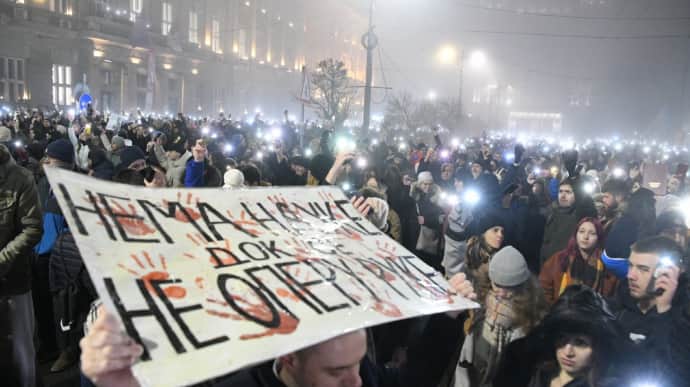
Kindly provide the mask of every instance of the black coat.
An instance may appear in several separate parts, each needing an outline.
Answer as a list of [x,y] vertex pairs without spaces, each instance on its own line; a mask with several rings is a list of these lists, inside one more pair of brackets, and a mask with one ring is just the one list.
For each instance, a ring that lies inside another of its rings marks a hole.
[[690,353],[690,332],[685,328],[689,327],[687,310],[690,300],[688,293],[688,281],[686,275],[682,274],[679,279],[678,287],[672,303],[672,309],[660,315],[655,308],[644,314],[640,311],[634,299],[630,296],[627,280],[621,281],[616,298],[609,302],[618,322],[622,329],[625,338],[630,338],[632,334],[641,339],[637,343],[630,340],[627,344],[626,366],[630,368],[632,372],[641,370],[647,375],[656,379],[669,378],[676,378],[678,374],[683,372],[688,373],[687,369],[680,369],[673,364],[686,364],[690,361],[687,357]]

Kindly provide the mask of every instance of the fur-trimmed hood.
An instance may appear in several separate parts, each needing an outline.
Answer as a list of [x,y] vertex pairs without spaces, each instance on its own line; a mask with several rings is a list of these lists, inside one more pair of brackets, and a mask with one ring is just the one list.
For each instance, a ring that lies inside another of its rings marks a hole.
[[440,205],[441,197],[441,189],[438,185],[434,184],[432,185],[428,194],[424,193],[419,186],[418,182],[416,182],[411,185],[410,192],[410,197],[417,202],[421,200],[424,195],[427,195],[429,199],[432,203],[436,205]]

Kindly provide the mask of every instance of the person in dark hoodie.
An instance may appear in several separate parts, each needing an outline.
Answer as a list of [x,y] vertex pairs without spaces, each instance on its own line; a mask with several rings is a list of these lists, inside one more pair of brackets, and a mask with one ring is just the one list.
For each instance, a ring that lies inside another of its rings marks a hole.
[[648,189],[640,188],[630,196],[627,207],[619,218],[612,226],[607,236],[606,243],[606,251],[609,257],[628,257],[630,254],[630,246],[638,240],[654,235],[655,231],[655,222],[656,218],[654,193]]
[[[32,265],[32,293],[37,324],[37,330],[39,342],[39,353],[40,357],[49,355],[57,349],[56,336],[56,327],[53,320],[54,313],[49,285],[49,267],[50,255],[58,238],[67,228],[67,224],[54,194],[46,177],[44,175],[38,183],[39,198],[43,209],[43,234],[41,239],[34,249],[37,256]],[[44,168],[57,168],[73,170],[75,158],[74,147],[68,139],[58,139],[47,146],[44,161]]]
[[114,167],[111,161],[107,157],[106,153],[103,150],[96,148],[90,150],[89,155],[89,175],[99,179],[106,180],[112,180],[114,173]]
[[670,334],[672,328],[682,324],[689,302],[687,274],[682,271],[682,251],[674,241],[664,237],[654,236],[637,241],[631,248],[627,278],[621,282],[616,298],[611,303],[616,319],[621,326],[630,347],[627,352],[629,367],[642,378],[661,380],[672,378],[680,371],[671,366],[677,359],[672,359],[669,349],[675,346],[679,352],[689,353],[690,341],[677,343]]

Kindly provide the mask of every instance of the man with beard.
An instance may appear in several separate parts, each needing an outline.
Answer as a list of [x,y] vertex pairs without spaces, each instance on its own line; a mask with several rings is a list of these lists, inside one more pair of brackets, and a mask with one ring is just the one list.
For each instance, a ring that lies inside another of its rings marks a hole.
[[622,180],[612,179],[603,184],[602,191],[602,199],[604,206],[604,216],[600,219],[603,226],[605,235],[609,233],[615,223],[621,216],[626,204],[630,191],[626,182]]

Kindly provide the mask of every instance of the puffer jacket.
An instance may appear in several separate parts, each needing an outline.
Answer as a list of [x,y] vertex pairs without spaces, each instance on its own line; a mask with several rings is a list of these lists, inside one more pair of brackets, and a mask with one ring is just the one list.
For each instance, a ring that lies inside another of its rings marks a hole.
[[449,279],[453,275],[463,271],[467,249],[467,239],[471,236],[470,227],[473,219],[472,215],[471,206],[460,204],[453,206],[448,216],[448,225],[445,232],[445,247],[443,260],[442,264]]
[[[413,184],[411,187],[410,195],[416,204],[417,210],[417,215],[424,217],[424,226],[434,230],[440,237],[442,230],[442,226],[445,221],[445,214],[440,205],[440,197],[441,191],[440,187],[434,184],[430,189],[429,193],[425,193],[419,188],[417,184]],[[417,238],[420,232],[420,226],[417,231]],[[441,247],[439,242],[438,251],[439,253]],[[438,238],[441,243],[443,239],[442,238]]]
[[17,165],[11,157],[8,149],[0,144],[0,297],[23,294],[31,290],[30,264],[34,246],[40,241],[42,234],[42,218],[39,200],[33,176],[29,171]]

